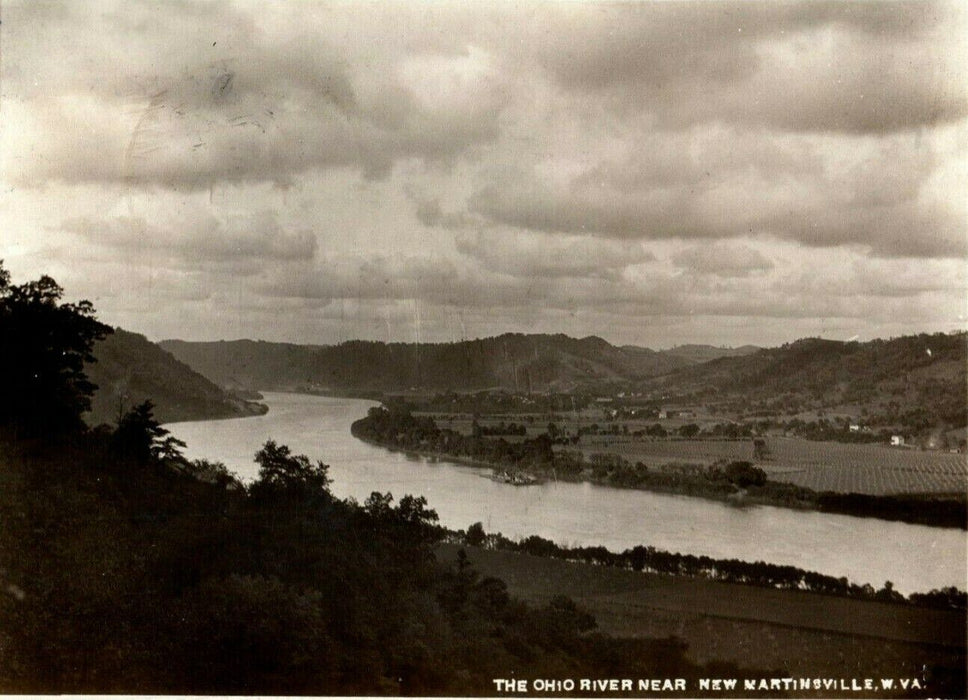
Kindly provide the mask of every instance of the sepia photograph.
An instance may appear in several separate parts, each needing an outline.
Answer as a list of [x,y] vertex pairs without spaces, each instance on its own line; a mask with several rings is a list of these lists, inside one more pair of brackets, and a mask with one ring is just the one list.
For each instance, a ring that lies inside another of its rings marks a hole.
[[968,5],[958,0],[0,0],[0,695],[375,696],[534,698],[967,698],[968,574]]

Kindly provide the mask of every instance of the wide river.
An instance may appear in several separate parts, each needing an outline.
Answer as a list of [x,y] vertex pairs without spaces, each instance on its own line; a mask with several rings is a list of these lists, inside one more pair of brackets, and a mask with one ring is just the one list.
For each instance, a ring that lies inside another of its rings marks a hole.
[[255,478],[258,470],[252,456],[269,437],[329,466],[333,492],[340,497],[353,497],[362,501],[374,491],[391,492],[397,500],[405,494],[424,495],[444,526],[459,529],[480,521],[487,532],[501,532],[512,539],[536,534],[564,545],[602,545],[616,552],[640,544],[675,552],[785,564],[880,587],[889,579],[902,594],[954,585],[966,590],[968,537],[964,531],[762,506],[738,507],[702,499],[564,482],[517,487],[486,479],[486,470],[406,455],[364,443],[350,435],[350,425],[376,403],[370,401],[266,392],[265,402],[271,410],[264,416],[225,420],[176,423],[166,426],[177,437],[187,442],[186,456],[221,461],[247,481]]

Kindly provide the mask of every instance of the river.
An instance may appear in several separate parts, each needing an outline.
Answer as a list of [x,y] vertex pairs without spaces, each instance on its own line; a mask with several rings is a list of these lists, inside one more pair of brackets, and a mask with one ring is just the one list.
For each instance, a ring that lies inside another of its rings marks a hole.
[[264,401],[271,409],[266,415],[248,418],[167,424],[174,436],[187,442],[186,457],[219,460],[247,481],[255,478],[258,470],[252,456],[269,437],[293,450],[329,464],[334,495],[364,500],[372,491],[391,492],[397,500],[405,494],[424,495],[444,526],[458,529],[480,521],[487,532],[500,532],[513,538],[536,534],[564,545],[602,545],[616,552],[642,543],[669,551],[789,565],[880,587],[888,580],[903,594],[954,585],[965,590],[968,535],[961,529],[936,528],[848,516],[761,506],[738,507],[703,499],[564,482],[518,487],[485,479],[486,470],[394,452],[358,441],[350,433],[350,423],[365,415],[372,401],[267,392]]

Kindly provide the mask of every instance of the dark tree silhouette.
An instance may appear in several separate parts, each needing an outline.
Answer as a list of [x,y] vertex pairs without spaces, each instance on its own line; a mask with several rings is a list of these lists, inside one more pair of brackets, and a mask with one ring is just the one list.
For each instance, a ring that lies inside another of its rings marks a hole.
[[482,546],[486,540],[486,533],[481,522],[476,522],[468,528],[465,538],[465,542],[469,545],[474,546]]
[[256,454],[255,459],[259,466],[259,477],[253,486],[253,493],[261,495],[282,494],[310,497],[329,496],[329,487],[328,466],[320,461],[314,464],[304,455],[293,455],[287,446],[278,444],[272,440],[268,440]]
[[733,461],[725,467],[724,474],[729,481],[741,488],[746,488],[750,486],[763,486],[766,482],[766,474],[763,470],[753,466],[750,462],[744,461]]
[[94,343],[113,331],[95,318],[93,305],[88,301],[61,303],[62,289],[49,275],[21,285],[11,285],[9,274],[0,262],[0,424],[13,424],[29,435],[51,435],[84,428],[82,414],[90,408],[90,397],[96,388],[84,374],[84,363],[94,361],[91,351]]
[[113,436],[112,442],[117,452],[142,464],[154,460],[159,461],[178,460],[182,458],[181,449],[187,446],[184,442],[173,437],[153,416],[153,402],[147,400],[134,407],[120,419],[118,427]]

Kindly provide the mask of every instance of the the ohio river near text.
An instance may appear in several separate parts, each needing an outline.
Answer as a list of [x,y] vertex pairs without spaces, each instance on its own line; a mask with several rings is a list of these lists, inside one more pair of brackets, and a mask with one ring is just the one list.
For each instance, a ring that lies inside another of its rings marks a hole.
[[965,590],[968,535],[962,530],[933,528],[879,520],[761,506],[741,508],[710,500],[566,482],[517,487],[482,478],[486,470],[410,456],[358,441],[350,433],[350,425],[376,403],[370,401],[291,394],[265,393],[269,414],[251,418],[178,423],[165,426],[187,443],[186,456],[221,461],[247,481],[256,477],[255,451],[270,437],[295,452],[329,463],[333,494],[362,501],[374,491],[391,492],[397,500],[405,494],[424,495],[444,526],[462,530],[478,520],[488,532],[501,532],[512,539],[536,534],[564,545],[602,545],[616,552],[640,544],[675,552],[785,564],[880,587],[889,579],[902,594],[954,585]]

